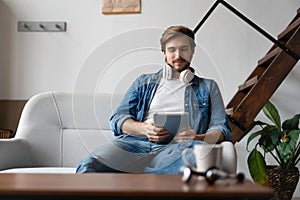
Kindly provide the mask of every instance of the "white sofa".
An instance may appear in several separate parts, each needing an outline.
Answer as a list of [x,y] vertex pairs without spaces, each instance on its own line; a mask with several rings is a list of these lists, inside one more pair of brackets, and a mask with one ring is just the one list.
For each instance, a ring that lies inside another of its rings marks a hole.
[[[114,137],[109,125],[109,119],[112,113],[120,102],[122,95],[100,94],[78,94],[54,91],[56,92],[47,92],[39,94],[31,98],[26,104],[23,110],[15,137],[11,139],[0,139],[0,173],[75,173],[76,165],[100,144],[110,140]],[[225,147],[223,153],[223,167],[227,172],[235,173],[237,164],[235,148],[230,142],[224,142]]]

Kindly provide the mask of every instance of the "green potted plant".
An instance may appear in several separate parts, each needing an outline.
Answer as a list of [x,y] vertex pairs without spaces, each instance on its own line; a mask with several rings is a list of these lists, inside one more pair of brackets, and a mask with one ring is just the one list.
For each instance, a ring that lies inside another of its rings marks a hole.
[[[274,199],[291,199],[295,189],[299,180],[299,171],[296,165],[297,165],[300,159],[300,147],[299,136],[300,132],[299,125],[300,114],[297,114],[281,123],[281,118],[277,109],[269,100],[263,108],[264,115],[271,121],[270,123],[259,121],[255,121],[250,125],[246,131],[246,133],[252,131],[254,127],[259,126],[259,130],[251,133],[248,138],[246,148],[250,153],[247,161],[250,174],[254,181],[264,185],[270,185],[274,190],[275,194]],[[269,155],[274,159],[277,164],[273,165],[267,164],[267,155]],[[250,152],[249,147],[249,143],[255,141],[256,141],[254,147]]]

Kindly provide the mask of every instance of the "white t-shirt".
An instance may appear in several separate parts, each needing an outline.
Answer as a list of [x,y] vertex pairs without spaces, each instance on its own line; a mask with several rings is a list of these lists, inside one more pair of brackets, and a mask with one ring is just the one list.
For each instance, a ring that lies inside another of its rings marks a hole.
[[186,84],[179,80],[180,79],[175,79],[167,80],[164,78],[162,78],[151,103],[150,107],[144,120],[147,123],[152,121],[153,119],[153,113],[158,112],[184,112],[184,95],[186,87],[192,83],[190,83]]

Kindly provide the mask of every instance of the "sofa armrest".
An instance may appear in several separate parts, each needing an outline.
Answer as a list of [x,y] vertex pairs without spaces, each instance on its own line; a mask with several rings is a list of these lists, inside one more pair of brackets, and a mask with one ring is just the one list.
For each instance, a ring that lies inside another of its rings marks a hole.
[[13,138],[11,139],[0,139],[0,170],[22,167],[28,167],[32,166],[32,160],[30,152],[29,146],[26,140],[22,138]]

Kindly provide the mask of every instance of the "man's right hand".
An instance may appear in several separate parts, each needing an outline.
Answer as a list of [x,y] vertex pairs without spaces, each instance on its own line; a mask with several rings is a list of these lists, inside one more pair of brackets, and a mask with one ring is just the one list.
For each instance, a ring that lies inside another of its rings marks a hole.
[[139,122],[132,119],[128,119],[124,121],[122,128],[122,132],[125,134],[143,135],[147,137],[148,137],[149,140],[153,142],[157,142],[161,140],[169,135],[168,131],[162,127],[158,127],[153,124],[155,123],[151,123]]
[[165,138],[170,135],[169,134],[168,131],[162,127],[153,126],[155,125],[153,123],[149,124],[145,123],[146,129],[147,130],[145,135],[147,136],[149,140],[153,142],[157,142]]

